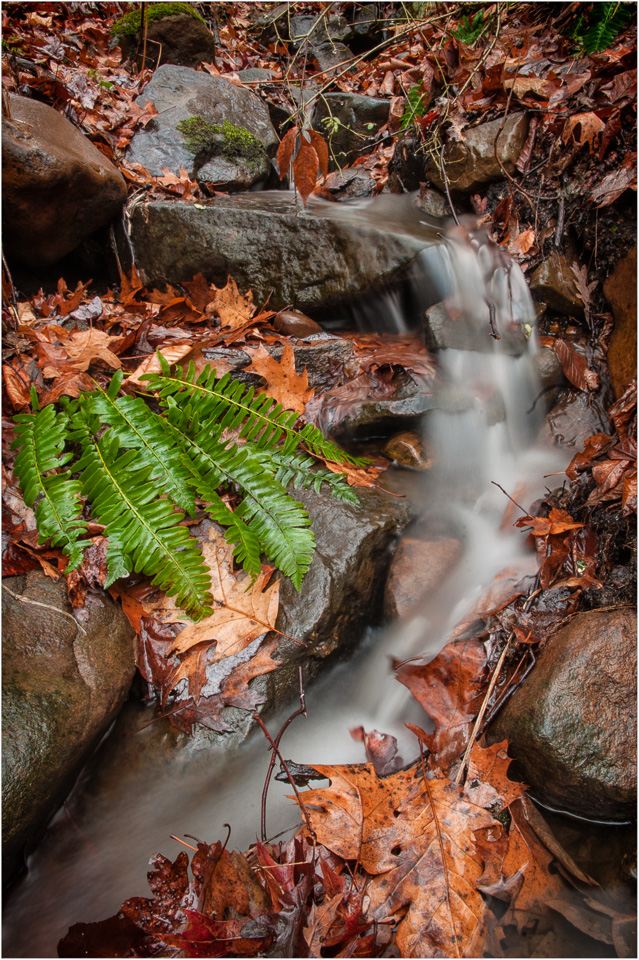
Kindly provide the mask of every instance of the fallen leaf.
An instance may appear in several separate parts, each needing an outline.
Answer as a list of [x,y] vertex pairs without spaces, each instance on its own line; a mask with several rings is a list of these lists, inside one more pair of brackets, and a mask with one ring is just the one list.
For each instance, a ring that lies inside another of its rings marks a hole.
[[85,331],[78,331],[72,332],[68,339],[64,343],[64,349],[77,370],[82,372],[87,370],[93,361],[101,360],[108,366],[118,370],[121,366],[120,360],[110,348],[120,338],[110,336],[103,331],[92,328]]
[[216,312],[220,319],[221,327],[232,329],[239,327],[247,323],[253,315],[255,310],[251,290],[245,296],[240,293],[234,279],[229,276],[225,287],[217,288],[211,284],[211,295],[205,311],[209,316]]
[[549,518],[525,516],[518,519],[515,525],[521,528],[529,527],[531,532],[534,536],[545,537],[552,535],[561,534],[574,529],[582,528],[584,524],[579,522],[575,522],[571,515],[565,511],[555,508],[551,509]]
[[497,804],[502,811],[522,796],[527,788],[524,784],[510,780],[507,775],[508,768],[512,762],[507,753],[508,742],[505,740],[487,747],[478,742],[474,744],[470,754],[464,792],[476,805],[486,808],[494,808]]
[[565,144],[571,139],[576,143],[580,145],[588,144],[589,150],[591,154],[605,125],[603,121],[592,112],[590,111],[584,113],[576,114],[568,118],[564,126],[562,134],[562,138]]
[[314,396],[314,390],[308,386],[308,375],[305,368],[301,374],[296,373],[294,351],[290,342],[285,342],[281,359],[277,361],[261,343],[256,350],[246,350],[252,357],[249,369],[264,377],[267,381],[266,391],[272,396],[286,409],[292,410],[298,413],[303,413],[307,402]]
[[607,206],[614,202],[628,188],[636,190],[637,186],[636,163],[636,153],[628,153],[621,165],[605,176],[599,185],[594,188],[591,193],[592,198],[599,208]]
[[561,363],[566,378],[579,389],[590,392],[598,389],[600,382],[597,373],[591,369],[585,356],[577,350],[573,344],[558,337],[554,343],[554,349]]

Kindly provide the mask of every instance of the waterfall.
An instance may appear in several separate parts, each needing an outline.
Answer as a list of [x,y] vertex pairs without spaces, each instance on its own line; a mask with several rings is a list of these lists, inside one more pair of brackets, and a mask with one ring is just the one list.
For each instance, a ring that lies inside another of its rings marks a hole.
[[[296,719],[282,741],[283,755],[302,764],[364,762],[363,747],[349,736],[349,728],[361,725],[395,735],[407,761],[415,755],[414,739],[403,726],[408,720],[427,726],[421,709],[393,678],[389,658],[434,657],[495,576],[507,568],[521,576],[534,575],[535,559],[525,546],[525,536],[502,518],[511,505],[504,491],[526,506],[545,488],[544,475],[563,469],[566,457],[534,444],[539,424],[533,402],[538,391],[534,366],[534,312],[522,270],[467,221],[458,226],[436,221],[418,209],[410,197],[386,197],[354,204],[314,204],[317,214],[362,223],[383,223],[388,230],[424,238],[424,245],[402,291],[387,291],[361,305],[354,318],[360,328],[406,332],[428,311],[433,323],[426,335],[438,349],[439,384],[436,406],[423,419],[424,440],[434,452],[435,467],[425,473],[417,507],[424,528],[447,532],[461,544],[461,557],[445,581],[406,618],[386,628],[370,628],[354,660],[340,664],[305,693],[309,717]],[[47,841],[33,856],[28,876],[12,895],[6,916],[5,943],[10,956],[50,956],[51,947],[73,922],[98,920],[113,914],[127,896],[147,895],[146,873],[149,855],[160,850],[173,859],[180,848],[169,835],[190,835],[211,842],[225,835],[224,822],[233,824],[231,847],[246,849],[255,839],[260,819],[260,797],[269,755],[260,731],[234,753],[194,745],[162,763],[151,757],[146,743],[159,743],[147,729],[129,741],[138,745],[135,769],[107,750],[87,792],[87,812],[75,826],[62,809],[52,824]],[[285,797],[292,792],[289,784],[273,783],[269,794],[268,829],[270,836],[298,825],[297,807]],[[268,722],[274,732],[291,709]]]

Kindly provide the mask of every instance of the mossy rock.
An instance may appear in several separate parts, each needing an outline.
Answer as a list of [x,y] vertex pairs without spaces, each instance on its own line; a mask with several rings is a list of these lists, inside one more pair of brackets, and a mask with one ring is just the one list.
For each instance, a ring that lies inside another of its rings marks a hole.
[[[205,24],[203,17],[195,10],[192,4],[176,2],[174,3],[155,3],[147,5],[148,13],[148,24],[169,16],[173,16],[186,13]],[[138,8],[128,13],[114,23],[111,29],[111,35],[118,39],[125,37],[134,37],[140,30],[142,26],[142,10]]]
[[189,150],[197,156],[202,154],[221,155],[230,160],[242,158],[250,162],[258,163],[267,155],[260,140],[244,127],[233,124],[227,120],[217,123],[212,123],[199,116],[192,116],[179,122],[176,127],[182,135]]

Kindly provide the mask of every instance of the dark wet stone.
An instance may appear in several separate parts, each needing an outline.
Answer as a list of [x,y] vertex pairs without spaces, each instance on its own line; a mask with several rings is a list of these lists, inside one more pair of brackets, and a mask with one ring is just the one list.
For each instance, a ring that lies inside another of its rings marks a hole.
[[267,69],[254,67],[239,71],[238,72],[238,76],[242,82],[246,82],[250,83],[257,82],[268,82],[272,80],[275,75],[274,71]]
[[535,299],[561,314],[577,317],[583,315],[583,302],[578,294],[574,275],[571,268],[571,263],[564,255],[554,251],[548,258],[539,265],[530,278],[530,288]]
[[421,435],[412,431],[402,431],[391,438],[382,449],[382,454],[392,460],[400,466],[421,470],[427,469],[432,465],[432,461],[425,451]]
[[[147,67],[169,64],[195,68],[206,62],[215,63],[215,42],[213,34],[201,20],[187,13],[178,13],[152,20],[148,25],[147,36]],[[141,64],[142,55],[142,30],[133,37],[122,37],[118,42],[125,57],[132,58],[138,55]]]
[[8,94],[12,120],[3,115],[2,161],[3,167],[3,223],[6,254],[32,266],[54,264],[119,213],[126,199],[126,183],[117,168],[67,119],[51,107],[36,100]]
[[609,419],[594,399],[583,392],[572,388],[565,388],[560,391],[552,410],[548,413],[540,435],[543,442],[581,449],[589,436],[599,432],[609,433]]
[[276,330],[284,335],[300,339],[316,334],[321,334],[323,331],[321,326],[309,317],[299,311],[292,309],[280,311],[273,320],[273,325]]
[[[323,135],[330,143],[335,159],[331,161],[333,165],[346,166],[365,153],[370,152],[376,133],[388,120],[389,112],[389,101],[350,93],[327,94],[318,101],[313,118],[313,127]],[[331,128],[323,121],[332,118],[339,120],[340,125],[334,134],[330,132]]]
[[[344,377],[344,365],[353,356],[353,342],[336,337],[330,337],[323,333],[316,335],[302,343],[295,343],[294,348],[294,354],[296,371],[299,375],[306,368],[310,385],[318,391],[329,389],[337,383],[341,383]],[[282,348],[275,348],[272,355],[279,359],[282,352]]]
[[541,389],[547,389],[553,387],[558,387],[566,383],[561,362],[553,348],[548,346],[541,346],[535,354],[533,360],[537,376],[539,380]]
[[[424,314],[424,334],[426,348],[434,351],[445,349],[467,350],[483,352],[494,352],[495,342],[491,335],[491,330],[486,304],[481,304],[473,316],[452,316],[445,303],[438,303],[428,308]],[[507,326],[500,325],[499,332],[501,337],[499,349],[507,354],[517,356],[526,350],[526,338],[520,323]],[[485,315],[481,322],[477,322],[480,309]]]
[[509,754],[515,758],[525,781],[530,785],[532,794],[551,807],[594,819],[621,820],[636,816],[637,756],[636,700],[636,611],[630,607],[611,610],[596,610],[580,614],[546,641],[529,676],[511,698],[488,732],[491,742],[509,739]]
[[[502,166],[510,173],[514,172],[515,166],[525,142],[528,129],[528,117],[521,112],[508,117],[505,122],[499,119],[464,130],[464,140],[448,142],[444,156],[446,172],[451,190],[470,193],[487,183],[504,178]],[[440,189],[444,189],[444,182],[437,164],[431,160],[426,166],[426,173],[431,182]],[[501,165],[495,155],[495,140]]]
[[[87,618],[77,625],[59,611],[71,615],[64,578],[55,582],[36,570],[25,577],[6,578],[3,582],[2,603],[3,615],[3,726],[2,730],[3,862],[7,882],[20,867],[22,850],[43,828],[72,786],[77,773],[118,712],[127,695],[135,670],[133,631],[122,610],[105,594],[88,594],[86,605]],[[30,599],[35,603],[18,602],[9,592]]]
[[339,201],[370,197],[374,191],[376,182],[366,170],[355,167],[332,172],[321,185],[318,192],[322,196],[327,199]]

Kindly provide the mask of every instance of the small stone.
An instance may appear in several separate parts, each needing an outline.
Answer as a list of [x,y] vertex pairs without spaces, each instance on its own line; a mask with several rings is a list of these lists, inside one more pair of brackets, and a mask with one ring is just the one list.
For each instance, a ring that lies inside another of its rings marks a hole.
[[635,247],[627,256],[618,263],[614,271],[604,285],[604,293],[612,308],[615,324],[608,352],[608,364],[611,382],[616,398],[620,397],[632,380],[637,377],[637,248]]
[[282,334],[300,339],[316,334],[323,334],[323,329],[320,325],[300,311],[292,309],[286,309],[279,312],[273,320],[273,325],[276,330]]
[[553,348],[548,346],[541,346],[535,354],[533,360],[536,372],[541,388],[544,390],[554,387],[565,385],[565,379],[561,362]]
[[546,641],[529,676],[514,693],[488,732],[491,743],[509,739],[509,754],[516,759],[522,778],[530,785],[532,794],[551,807],[594,819],[627,819],[636,816],[637,758],[636,696],[637,621],[635,610],[629,607],[581,613]]
[[578,294],[575,279],[571,268],[571,264],[566,257],[554,251],[535,271],[530,279],[530,288],[536,300],[540,300],[550,308],[563,315],[577,317],[583,315],[583,303]]
[[126,199],[126,183],[117,168],[67,119],[51,107],[36,100],[8,94],[12,120],[3,117],[2,159],[3,163],[3,222],[5,246],[8,255],[33,266],[53,264],[77,247],[81,242],[118,215]]
[[593,398],[578,390],[564,387],[560,392],[555,404],[546,417],[545,423],[540,433],[542,443],[559,445],[577,449],[581,449],[588,437],[598,432],[609,433],[609,422],[607,416],[599,407]]
[[[338,162],[341,167],[347,165],[372,148],[372,143],[379,129],[388,122],[389,110],[389,101],[350,93],[333,93],[321,98],[317,104],[313,119],[313,128],[324,136],[330,145],[334,158],[331,162],[334,168]],[[333,120],[340,122],[335,132],[331,132],[331,124],[323,122]],[[342,59],[347,59],[342,52]]]
[[[157,69],[158,65],[170,64],[196,68],[206,62],[215,63],[215,39],[208,27],[198,18],[186,13],[177,13],[153,20],[148,24],[146,66]],[[124,57],[132,57],[138,54],[141,62],[141,30],[133,37],[124,37],[119,41]]]
[[428,539],[419,539],[412,537],[404,537],[396,550],[390,569],[384,595],[384,614],[389,619],[403,616],[413,610],[420,600],[426,598],[428,594],[437,590],[456,565],[461,555],[462,547],[457,539],[449,537],[440,537]]
[[411,431],[404,431],[391,438],[381,450],[384,455],[401,466],[422,470],[428,469],[433,463],[432,459],[424,452],[422,440],[418,433]]

